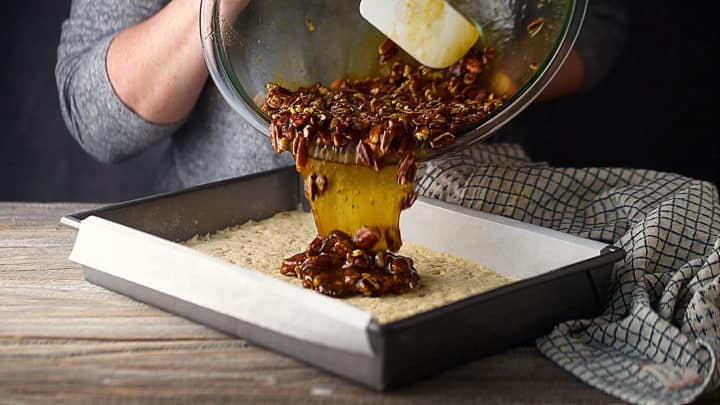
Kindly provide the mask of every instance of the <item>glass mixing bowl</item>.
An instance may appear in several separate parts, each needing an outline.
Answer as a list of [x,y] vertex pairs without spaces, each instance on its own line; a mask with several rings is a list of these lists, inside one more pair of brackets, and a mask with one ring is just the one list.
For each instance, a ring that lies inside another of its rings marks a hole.
[[[343,77],[363,78],[379,74],[377,47],[385,37],[361,17],[359,10],[359,0],[201,0],[200,30],[204,53],[211,77],[227,102],[259,131],[268,134],[269,117],[261,111],[266,83],[273,82],[292,89],[318,82],[328,85],[335,79]],[[498,94],[508,96],[507,101],[490,115],[457,133],[455,142],[441,149],[427,151],[426,159],[464,148],[470,144],[487,138],[531,103],[555,75],[569,53],[581,26],[588,0],[450,0],[452,5],[479,24],[482,30],[480,47],[493,47],[496,58],[482,74],[486,85]]]

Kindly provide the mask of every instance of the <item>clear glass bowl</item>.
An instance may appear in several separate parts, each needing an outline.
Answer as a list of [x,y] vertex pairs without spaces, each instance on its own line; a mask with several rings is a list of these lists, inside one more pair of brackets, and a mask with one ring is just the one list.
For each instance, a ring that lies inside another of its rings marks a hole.
[[[346,77],[362,78],[379,74],[377,46],[384,39],[383,35],[363,19],[358,10],[360,0],[201,0],[200,30],[204,53],[211,77],[227,102],[258,130],[268,134],[269,117],[261,111],[266,82],[275,82],[290,88],[319,82],[327,85],[337,78]],[[569,53],[581,26],[588,0],[452,0],[451,4],[478,23],[482,29],[481,46],[495,48],[494,62],[482,73],[488,87],[509,97],[500,109],[457,134],[455,142],[442,149],[429,151],[425,158],[431,158],[466,147],[471,143],[486,139],[530,104],[554,76]]]

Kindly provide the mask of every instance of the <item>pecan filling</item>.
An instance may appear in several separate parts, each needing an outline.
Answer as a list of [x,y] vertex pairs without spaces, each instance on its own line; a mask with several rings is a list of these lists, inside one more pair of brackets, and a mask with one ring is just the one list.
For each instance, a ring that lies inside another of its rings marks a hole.
[[[298,172],[306,165],[311,148],[330,149],[338,153],[355,153],[355,162],[379,170],[385,165],[408,159],[414,161],[416,152],[428,148],[439,148],[454,142],[455,133],[487,116],[504,102],[505,98],[488,91],[481,84],[481,72],[494,56],[491,48],[480,51],[473,50],[453,66],[443,70],[436,70],[399,61],[388,60],[389,72],[386,77],[359,80],[337,79],[328,87],[318,84],[292,91],[273,83],[267,84],[267,94],[262,110],[271,117],[270,139],[275,152],[290,151],[294,156]],[[380,47],[381,58],[394,54],[386,40]]]
[[368,252],[378,239],[377,230],[362,227],[352,238],[340,231],[333,231],[326,237],[316,237],[309,245],[307,250],[284,260],[281,269],[282,274],[299,278],[304,287],[314,289],[323,294],[337,298],[360,294],[367,296],[380,296],[390,293],[402,293],[416,287],[419,282],[419,276],[413,265],[412,259],[381,250],[374,253]]
[[[493,49],[473,50],[448,69],[437,70],[402,62],[395,44],[387,39],[377,48],[386,76],[361,80],[337,79],[328,87],[318,84],[292,91],[270,82],[262,109],[271,119],[269,138],[276,154],[288,151],[294,156],[297,170],[303,175],[305,195],[310,202],[319,235],[305,251],[284,260],[281,269],[282,274],[299,277],[305,287],[333,297],[344,297],[352,295],[379,296],[389,293],[402,293],[418,286],[419,277],[411,259],[392,253],[401,247],[399,220],[400,211],[410,207],[418,197],[412,186],[417,172],[417,158],[428,148],[441,148],[454,142],[456,133],[489,115],[505,101],[505,96],[497,96],[482,85],[481,74],[493,57]],[[350,156],[351,165],[317,159],[318,152],[329,152],[336,156]]]

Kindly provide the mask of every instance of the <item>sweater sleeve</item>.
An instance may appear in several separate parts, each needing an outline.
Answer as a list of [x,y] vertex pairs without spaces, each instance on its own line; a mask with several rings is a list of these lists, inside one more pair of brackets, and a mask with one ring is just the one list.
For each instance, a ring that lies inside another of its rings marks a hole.
[[107,163],[119,162],[136,154],[175,132],[182,122],[167,125],[151,123],[143,119],[120,100],[111,85],[106,68],[106,56],[110,43],[119,32],[150,17],[160,10],[167,1],[155,0],[73,0],[69,18],[63,23],[55,73],[62,115],[70,132],[83,149],[98,160]]
[[582,27],[575,44],[575,48],[583,60],[586,70],[584,88],[586,90],[596,86],[609,72],[616,63],[627,42],[628,37],[630,14],[629,9],[632,2],[625,0],[590,0]]

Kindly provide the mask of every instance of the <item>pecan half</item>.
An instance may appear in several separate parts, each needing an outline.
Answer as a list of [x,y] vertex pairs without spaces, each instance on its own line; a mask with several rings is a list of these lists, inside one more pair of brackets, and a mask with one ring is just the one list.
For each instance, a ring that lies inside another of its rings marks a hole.
[[[307,164],[308,156],[307,141],[305,137],[298,136],[296,137],[293,145],[295,150],[296,150],[295,154],[296,168],[299,172]],[[295,143],[297,143],[297,147],[295,149]]]
[[368,227],[362,227],[353,237],[353,241],[356,246],[360,249],[365,250],[369,250],[376,244],[379,239],[379,235],[376,229],[372,229]]
[[360,162],[366,166],[373,167],[376,171],[380,171],[381,165],[379,161],[370,147],[364,142],[359,142],[356,148],[357,155]]
[[399,184],[403,185],[412,183],[414,181],[417,169],[415,161],[414,153],[407,153],[401,162],[398,167],[397,173],[397,177]]
[[301,252],[283,260],[281,269],[281,273],[284,274],[293,273],[295,276],[295,268],[303,263],[308,256],[306,252]]
[[438,148],[443,147],[448,145],[454,141],[455,137],[452,133],[448,132],[446,132],[439,135],[432,140],[430,142],[430,146],[433,148]]

